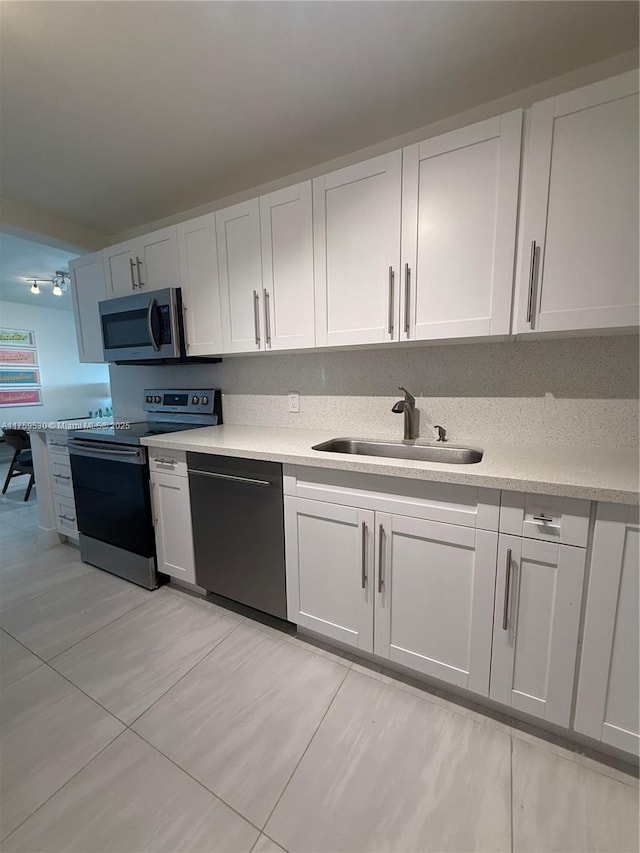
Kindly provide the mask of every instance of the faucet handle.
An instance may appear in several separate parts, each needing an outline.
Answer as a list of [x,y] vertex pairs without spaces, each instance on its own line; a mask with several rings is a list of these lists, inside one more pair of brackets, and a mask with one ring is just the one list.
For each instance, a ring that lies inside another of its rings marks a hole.
[[399,386],[399,390],[403,391],[405,395],[405,398],[410,404],[415,405],[415,397],[405,388],[401,386]]
[[438,430],[438,436],[437,441],[445,442],[447,441],[446,434],[446,429],[440,425],[434,425],[434,428]]

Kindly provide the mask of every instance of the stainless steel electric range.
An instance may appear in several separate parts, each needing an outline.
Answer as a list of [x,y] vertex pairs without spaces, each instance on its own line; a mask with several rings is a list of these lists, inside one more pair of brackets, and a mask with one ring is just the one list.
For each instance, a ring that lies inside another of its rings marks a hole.
[[106,428],[98,427],[70,432],[68,442],[77,515],[81,556],[82,560],[149,589],[155,589],[164,578],[157,573],[154,532],[150,496],[148,458],[146,448],[140,444],[141,438],[178,431],[222,424],[221,393],[215,389],[145,389],[143,407],[148,420],[139,422],[117,422]]

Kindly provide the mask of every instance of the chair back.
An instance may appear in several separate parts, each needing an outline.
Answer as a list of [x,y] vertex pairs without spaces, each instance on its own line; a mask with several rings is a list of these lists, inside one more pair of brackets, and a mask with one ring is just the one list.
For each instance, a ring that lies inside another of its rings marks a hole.
[[29,435],[25,430],[17,429],[3,429],[2,431],[7,444],[15,450],[20,451],[29,449],[31,445]]

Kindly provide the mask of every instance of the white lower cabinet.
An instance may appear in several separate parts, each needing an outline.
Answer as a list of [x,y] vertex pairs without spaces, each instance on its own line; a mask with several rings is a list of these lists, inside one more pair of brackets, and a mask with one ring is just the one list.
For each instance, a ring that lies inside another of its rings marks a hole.
[[640,751],[640,650],[639,614],[640,584],[640,528],[638,507],[602,503],[598,505],[595,525],[574,727],[577,731],[615,747],[637,755]]
[[457,686],[488,696],[491,656],[491,630],[495,583],[497,533],[473,528],[376,512],[376,553],[375,654]]
[[289,619],[301,626],[367,652],[373,652],[374,542],[374,512],[346,506],[285,496],[286,559]]
[[302,626],[366,652],[370,652],[480,694],[488,695],[491,648],[491,623],[494,595],[497,533],[455,525],[294,497],[285,497],[289,619]]
[[521,711],[567,728],[570,723],[586,556],[586,549],[539,540],[500,534],[498,549],[498,567],[493,626],[493,643],[490,698]]
[[195,584],[195,572],[188,477],[152,471],[151,478],[151,488],[156,544],[158,571],[190,583]]

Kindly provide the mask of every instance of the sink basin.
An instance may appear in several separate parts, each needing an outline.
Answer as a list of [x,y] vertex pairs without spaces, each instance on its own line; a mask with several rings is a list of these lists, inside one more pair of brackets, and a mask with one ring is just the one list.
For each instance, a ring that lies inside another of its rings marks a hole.
[[340,453],[444,463],[451,464],[472,464],[482,461],[483,451],[475,448],[437,444],[413,444],[390,440],[364,440],[349,438],[336,438],[313,446],[312,450]]

